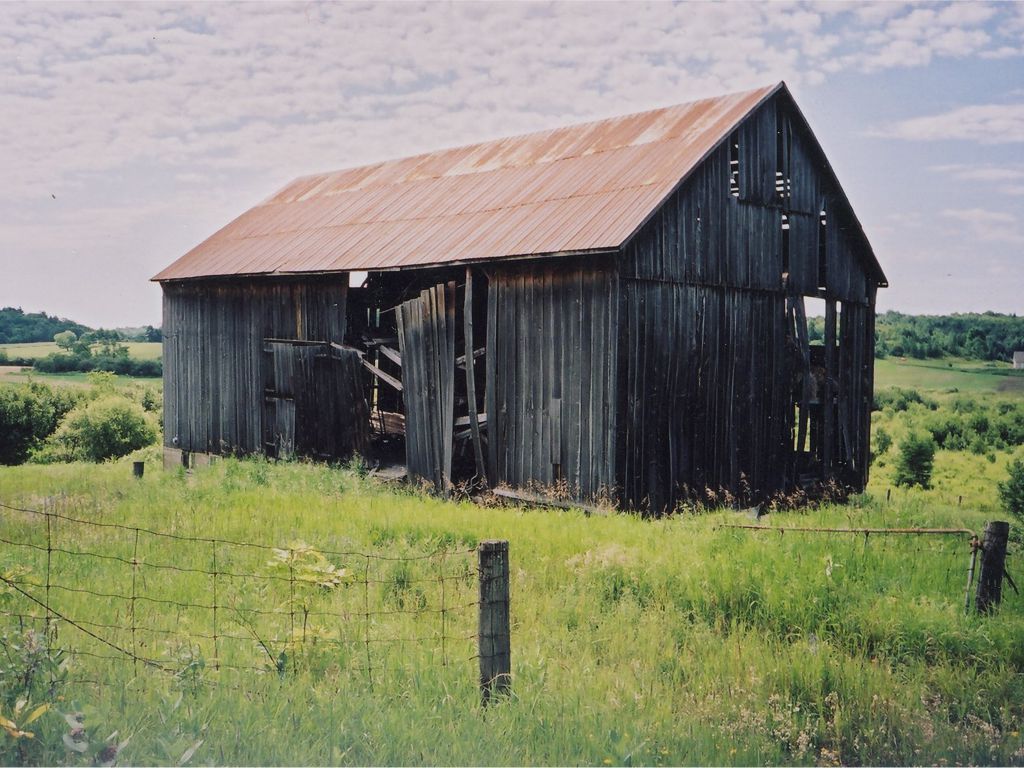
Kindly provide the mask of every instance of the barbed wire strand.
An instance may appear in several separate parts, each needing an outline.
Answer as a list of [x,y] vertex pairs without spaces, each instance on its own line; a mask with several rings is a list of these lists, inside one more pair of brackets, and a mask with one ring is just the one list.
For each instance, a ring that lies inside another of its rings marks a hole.
[[[142,655],[139,634],[156,635],[187,641],[213,641],[213,671],[224,669],[263,673],[283,671],[266,644],[288,647],[297,641],[295,615],[299,602],[296,598],[297,584],[318,584],[318,578],[295,573],[295,549],[210,537],[192,537],[152,530],[144,527],[82,519],[57,511],[54,499],[47,498],[42,511],[0,502],[1,509],[44,517],[46,525],[46,546],[0,537],[2,543],[46,553],[44,583],[0,576],[6,586],[46,612],[40,615],[1,611],[0,616],[17,617],[21,628],[26,621],[43,621],[48,644],[55,639],[59,623],[65,623],[116,654],[105,654],[83,648],[57,649],[64,653],[114,662],[130,661],[138,672],[138,664],[178,676],[182,675],[162,661]],[[348,623],[360,617],[364,624],[361,638],[315,638],[340,648],[361,644],[365,650],[365,671],[371,691],[374,683],[371,645],[387,645],[441,643],[442,664],[447,664],[447,640],[472,641],[476,634],[450,636],[448,629],[448,614],[479,606],[479,600],[453,605],[448,600],[447,582],[468,587],[474,572],[464,561],[462,568],[447,573],[445,565],[451,556],[476,552],[475,548],[451,549],[441,548],[425,555],[391,556],[365,552],[317,550],[325,555],[363,558],[363,612],[313,610],[303,602],[302,646],[306,645],[308,617],[331,617]],[[272,637],[265,642],[243,621],[254,637],[225,632],[220,625],[219,610],[221,606],[219,583],[221,577],[290,583],[288,611],[231,605],[238,615],[288,617],[289,637]],[[428,578],[402,578],[405,589],[414,584],[437,584],[440,592],[440,607],[431,607],[421,591],[419,607],[370,610],[370,584],[394,584],[394,578],[371,578],[371,562],[424,562],[435,561],[438,575]],[[58,583],[53,578],[55,554],[75,558],[90,558],[126,565],[132,570],[130,594]],[[211,604],[153,596],[139,590],[141,571],[148,568],[176,573],[205,575],[210,578]],[[130,559],[120,555],[56,545],[53,522],[130,532],[132,555]],[[148,562],[140,556],[140,537],[151,536],[186,543],[211,545],[211,570],[160,562]],[[239,547],[288,555],[289,577],[272,574],[223,570],[218,558],[218,547]],[[125,602],[128,624],[118,623],[121,610],[116,610],[114,620],[75,619],[53,605],[51,590]],[[182,610],[211,611],[211,633],[147,626],[140,621],[139,602],[176,607],[180,623]],[[440,634],[372,637],[373,617],[433,614],[440,615]],[[219,644],[224,639],[252,644],[256,640],[268,654],[270,665],[258,666],[224,662]],[[126,631],[132,648],[92,630],[104,630],[118,633]],[[43,589],[43,600],[28,592],[29,588]],[[293,670],[297,669],[298,659],[292,654]],[[79,681],[100,685],[102,681]]]

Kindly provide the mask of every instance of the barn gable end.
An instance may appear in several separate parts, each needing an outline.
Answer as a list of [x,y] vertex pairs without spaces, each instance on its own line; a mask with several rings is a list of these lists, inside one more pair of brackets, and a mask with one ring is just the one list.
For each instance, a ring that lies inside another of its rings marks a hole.
[[[753,500],[791,489],[806,481],[834,480],[861,488],[867,479],[875,288],[885,280],[847,200],[789,94],[783,90],[746,117],[660,207],[624,248],[621,264],[622,295],[620,347],[629,351],[619,405],[623,452],[619,469],[624,498],[630,503],[664,509],[709,489]],[[827,343],[811,346],[807,330],[805,297],[824,299]]]

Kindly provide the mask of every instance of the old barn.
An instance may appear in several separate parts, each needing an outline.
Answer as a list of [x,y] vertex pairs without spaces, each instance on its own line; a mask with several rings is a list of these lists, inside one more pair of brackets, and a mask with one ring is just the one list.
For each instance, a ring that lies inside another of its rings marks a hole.
[[[887,284],[872,249],[818,142],[784,84],[642,113],[297,179],[220,230],[157,275],[164,294],[165,453],[169,462],[196,463],[213,455],[254,453],[334,459],[353,454],[406,465],[409,474],[445,492],[453,482],[474,478],[513,488],[557,486],[579,500],[607,495],[625,507],[664,511],[684,497],[710,489],[752,500],[830,480],[856,490],[867,482],[876,288]],[[823,343],[808,339],[808,300],[826,317]]]

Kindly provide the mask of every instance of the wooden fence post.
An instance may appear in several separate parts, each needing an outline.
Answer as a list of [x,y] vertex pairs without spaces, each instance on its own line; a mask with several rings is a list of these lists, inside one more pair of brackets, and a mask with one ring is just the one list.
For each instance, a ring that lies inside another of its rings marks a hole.
[[975,603],[977,613],[988,613],[1000,602],[1002,583],[1005,570],[1005,562],[1010,523],[1002,521],[992,521],[986,525],[982,546],[981,570],[978,579]]
[[509,541],[483,541],[478,547],[479,581],[479,613],[478,646],[481,697],[484,706],[497,695],[508,693],[511,686],[509,598]]

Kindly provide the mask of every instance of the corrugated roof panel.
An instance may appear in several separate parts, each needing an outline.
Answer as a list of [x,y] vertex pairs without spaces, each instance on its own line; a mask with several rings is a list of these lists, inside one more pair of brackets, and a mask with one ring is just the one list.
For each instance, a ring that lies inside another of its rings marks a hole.
[[158,280],[277,271],[365,270],[434,265],[470,259],[486,259],[564,251],[601,250],[620,247],[676,185],[757,105],[783,86],[779,85],[699,102],[452,149],[297,179],[205,240],[154,278]]

